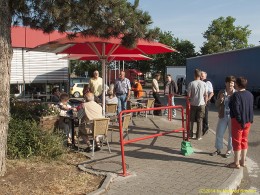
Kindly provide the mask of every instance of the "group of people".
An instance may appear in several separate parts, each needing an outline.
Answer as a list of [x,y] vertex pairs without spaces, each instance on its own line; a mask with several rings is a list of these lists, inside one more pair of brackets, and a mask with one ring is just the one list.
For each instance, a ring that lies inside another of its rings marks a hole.
[[[220,155],[223,148],[223,139],[226,129],[228,129],[229,135],[227,149],[224,157],[230,157],[234,150],[234,162],[227,166],[231,168],[238,168],[245,165],[245,161],[248,145],[248,135],[253,118],[253,96],[250,92],[246,90],[247,83],[247,79],[242,77],[227,76],[225,80],[225,88],[218,93],[215,104],[218,109],[218,122],[216,131],[215,150],[211,155]],[[207,78],[207,73],[196,69],[194,72],[194,81],[189,83],[187,92],[190,102],[190,137],[194,139],[201,140],[203,135],[207,133],[209,129],[208,120],[208,116],[209,102],[214,95],[212,83]],[[98,71],[94,71],[94,75],[90,82],[83,90],[83,94],[85,101],[79,108],[72,108],[67,104],[69,96],[65,93],[60,94],[57,88],[53,88],[53,101],[59,101],[59,105],[65,114],[64,116],[70,112],[75,111],[79,109],[83,109],[85,113],[85,125],[80,127],[80,133],[91,151],[93,146],[90,143],[87,135],[90,130],[89,122],[94,119],[103,117],[100,102],[102,94],[102,78],[99,77]],[[106,104],[118,104],[118,113],[127,109],[127,102],[130,98],[131,90],[134,91],[134,95],[138,98],[142,97],[143,90],[141,85],[136,79],[132,88],[129,80],[125,76],[125,72],[121,70],[119,77],[114,84],[110,85],[107,91]],[[174,107],[174,97],[178,92],[178,87],[176,83],[172,78],[171,75],[167,75],[164,85],[164,93],[170,102]],[[158,82],[160,79],[160,74],[155,74],[152,84],[153,96],[155,100],[155,104],[161,104],[159,93],[160,91]],[[60,125],[65,129],[69,144],[71,141],[71,131],[68,122],[62,121]],[[172,116],[176,117],[176,110],[172,108]],[[99,140],[96,138],[97,148],[100,148]],[[194,123],[197,123],[197,130],[194,132]],[[168,114],[166,109],[163,114]]]
[[[91,151],[93,147],[90,143],[87,135],[88,135],[91,130],[90,125],[92,120],[98,118],[103,118],[102,108],[101,104],[103,88],[103,82],[101,77],[99,77],[99,72],[95,69],[93,76],[90,80],[89,84],[85,84],[83,91],[84,102],[76,108],[72,108],[68,102],[70,96],[66,93],[60,93],[59,88],[55,87],[52,91],[52,102],[56,103],[60,109],[60,114],[59,127],[65,131],[67,138],[67,142],[69,146],[72,141],[71,121],[69,118],[75,110],[75,112],[79,112],[84,111],[84,116],[82,124],[79,128],[80,134],[84,141],[88,146],[87,150]],[[131,87],[129,79],[125,78],[125,72],[121,71],[118,79],[116,79],[115,83],[111,85],[107,91],[106,104],[118,104],[118,113],[126,109],[127,102],[130,98],[131,90],[132,89],[138,94],[140,93],[139,90],[142,91],[138,85],[139,82],[136,80],[133,88]],[[97,136],[96,147],[98,150],[101,146]],[[137,89],[135,90],[135,85]]]
[[[225,80],[225,89],[219,91],[215,104],[218,109],[218,118],[219,116],[216,132],[216,136],[215,145],[216,151],[210,154],[213,156],[220,155],[223,148],[223,140],[226,129],[228,128],[229,134],[227,149],[225,157],[229,158],[234,150],[234,161],[226,166],[232,168],[240,168],[240,166],[245,166],[245,162],[248,145],[248,135],[250,128],[252,122],[253,124],[253,96],[250,92],[246,90],[247,83],[247,79],[243,77],[236,78],[233,76],[227,76]],[[190,100],[191,109],[190,107],[190,137],[198,140],[202,139],[202,135],[206,134],[209,128],[208,123],[208,112],[209,100],[214,96],[212,85],[210,81],[206,80],[207,73],[196,69],[194,73],[194,81],[190,82],[188,88],[188,96]],[[197,131],[193,133],[193,128],[195,121],[197,124]]]
[[[166,80],[164,84],[164,95],[167,99],[166,102],[168,103],[162,102],[162,100],[160,98],[160,92],[159,85],[158,81],[159,81],[161,77],[159,73],[156,73],[152,81],[152,88],[153,96],[155,100],[155,105],[158,106],[165,106],[169,105],[171,106],[175,106],[174,97],[177,93],[178,95],[178,87],[175,81],[173,80],[171,75],[169,74],[166,75]],[[176,116],[176,110],[174,109],[172,109],[172,117],[175,118]],[[164,110],[164,115],[168,115],[168,109]],[[170,105],[169,103],[170,101]]]

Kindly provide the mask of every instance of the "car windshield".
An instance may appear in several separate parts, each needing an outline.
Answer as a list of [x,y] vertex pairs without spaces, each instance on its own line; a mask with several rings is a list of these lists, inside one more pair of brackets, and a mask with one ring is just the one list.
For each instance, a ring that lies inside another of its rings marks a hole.
[[89,78],[83,77],[78,77],[74,78],[70,78],[70,86],[74,86],[76,82],[77,83],[88,83],[89,82]]

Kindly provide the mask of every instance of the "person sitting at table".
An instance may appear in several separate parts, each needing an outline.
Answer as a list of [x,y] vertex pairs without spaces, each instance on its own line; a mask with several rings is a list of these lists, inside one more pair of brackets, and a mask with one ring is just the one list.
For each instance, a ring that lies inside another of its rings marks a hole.
[[134,91],[134,97],[137,98],[141,98],[143,95],[143,91],[142,93],[143,89],[142,86],[138,80],[136,79],[135,78],[133,82],[134,84],[132,88],[132,91]]
[[85,84],[83,90],[83,97],[84,97],[86,93],[90,92],[90,88],[89,84]]
[[67,93],[62,93],[60,96],[60,103],[59,101],[58,105],[60,109],[60,113],[59,128],[63,129],[65,132],[67,139],[67,143],[69,146],[72,142],[72,138],[71,125],[71,121],[67,119],[72,116],[72,112],[73,110],[75,111],[77,110],[73,108],[68,104],[69,96]]
[[[91,151],[93,147],[90,142],[89,139],[88,134],[92,131],[91,126],[92,128],[92,124],[91,123],[93,119],[101,118],[105,118],[104,117],[102,114],[102,108],[99,104],[94,101],[95,99],[94,94],[90,92],[86,94],[85,93],[84,99],[85,97],[85,103],[82,104],[82,109],[78,111],[80,112],[84,112],[84,116],[82,119],[82,121],[79,127],[79,136],[81,136],[83,140],[87,145],[88,146],[87,151]],[[96,148],[98,151],[101,147],[100,142],[99,140],[100,136],[97,136],[95,142],[96,140]]]
[[56,87],[52,89],[52,95],[53,95],[51,99],[51,101],[57,104],[60,100],[60,92],[58,87]]
[[118,104],[118,100],[113,91],[114,90],[110,90],[110,88],[107,93],[109,95],[107,95],[105,100],[106,102],[106,104]]

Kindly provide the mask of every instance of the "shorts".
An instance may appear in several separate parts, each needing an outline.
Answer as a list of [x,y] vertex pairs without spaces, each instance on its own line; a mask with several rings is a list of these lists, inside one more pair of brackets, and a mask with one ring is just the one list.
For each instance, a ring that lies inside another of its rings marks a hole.
[[251,125],[251,123],[247,123],[245,124],[245,128],[242,128],[241,124],[234,118],[231,119],[232,138],[232,143],[233,149],[234,151],[238,151],[243,150],[248,148],[248,136]]

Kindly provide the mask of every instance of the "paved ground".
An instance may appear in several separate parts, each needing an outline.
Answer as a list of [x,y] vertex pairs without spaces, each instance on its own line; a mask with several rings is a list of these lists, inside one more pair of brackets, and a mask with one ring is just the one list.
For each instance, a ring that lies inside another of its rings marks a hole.
[[[114,173],[116,176],[108,186],[106,193],[110,195],[133,194],[207,194],[216,192],[220,193],[227,194],[237,187],[241,180],[243,175],[243,169],[231,169],[226,167],[225,164],[232,162],[232,158],[228,159],[221,156],[217,156],[213,157],[208,154],[212,152],[215,136],[212,130],[199,141],[191,140],[192,145],[195,153],[189,156],[183,156],[180,152],[180,148],[182,140],[182,133],[174,133],[159,137],[132,143],[125,146],[125,151],[127,171],[131,176],[123,177],[117,174],[122,172],[121,168],[121,153],[118,132],[113,132],[113,142],[111,142],[111,138],[109,134],[109,140],[111,145],[112,153],[110,154],[106,146],[103,147],[102,151],[96,152],[94,158],[81,164],[88,170],[92,171],[110,173]],[[164,117],[150,116],[147,118],[141,117],[133,118],[133,122],[130,132],[130,139],[165,131],[180,128],[181,124],[180,116],[170,122]]]

